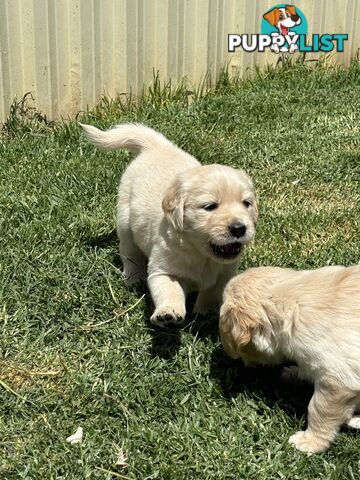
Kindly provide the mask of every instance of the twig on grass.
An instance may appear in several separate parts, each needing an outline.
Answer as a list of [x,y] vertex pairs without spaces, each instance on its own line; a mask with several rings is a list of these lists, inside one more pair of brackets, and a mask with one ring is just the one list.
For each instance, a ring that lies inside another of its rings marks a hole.
[[114,315],[117,317],[122,316],[124,315],[136,307],[141,301],[145,296],[145,294],[143,294],[139,299],[139,300],[125,310],[117,314]]
[[105,469],[104,468],[95,466],[95,470],[96,469],[105,473],[111,474],[112,475],[116,477],[124,479],[129,480],[129,477],[125,476],[113,471]]
[[106,277],[105,277],[108,284],[111,295],[114,301],[118,306],[119,304],[119,303],[116,297],[110,282],[108,278]]
[[142,300],[145,296],[145,294],[143,294],[136,302],[125,310],[120,312],[119,314],[115,313],[114,317],[111,318],[107,320],[94,324],[91,322],[82,325],[76,328],[76,330],[86,330],[90,329],[97,328],[104,325],[109,323],[114,320],[114,319],[124,315],[135,308]]
[[36,406],[33,402],[29,400],[22,396],[14,390],[8,385],[3,381],[0,378],[0,386],[1,386],[7,391],[11,393],[25,402],[29,403],[35,406]]

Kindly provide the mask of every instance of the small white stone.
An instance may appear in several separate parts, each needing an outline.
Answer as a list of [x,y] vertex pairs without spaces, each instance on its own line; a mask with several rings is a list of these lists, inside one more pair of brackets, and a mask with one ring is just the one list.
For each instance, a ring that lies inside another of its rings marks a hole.
[[74,434],[65,439],[67,440],[66,441],[72,444],[74,444],[81,443],[83,438],[83,428],[79,426]]

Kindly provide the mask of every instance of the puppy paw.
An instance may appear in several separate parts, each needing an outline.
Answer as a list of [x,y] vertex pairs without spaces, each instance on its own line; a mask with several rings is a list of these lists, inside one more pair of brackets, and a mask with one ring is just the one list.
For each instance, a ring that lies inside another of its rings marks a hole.
[[346,424],[347,426],[354,429],[360,429],[360,415],[354,415]]
[[289,438],[289,443],[295,446],[297,449],[310,455],[316,453],[323,452],[329,448],[330,442],[317,437],[313,434],[312,434],[307,431],[298,431]]
[[298,50],[298,46],[295,44],[291,44],[290,47],[289,52],[292,53],[293,53]]
[[210,299],[204,296],[199,294],[193,308],[193,313],[195,314],[204,315],[209,312],[212,311],[217,311],[221,302],[221,300],[220,299],[218,303],[214,298]]
[[280,51],[279,46],[275,44],[276,45],[271,45],[270,48],[271,52],[272,50],[273,52],[278,54]]
[[163,327],[169,324],[179,325],[184,322],[185,315],[185,311],[181,312],[170,306],[163,306],[165,307],[160,307],[156,309],[150,319],[153,324]]
[[297,382],[299,380],[299,376],[298,367],[294,365],[287,367],[283,367],[280,377],[280,381],[288,384]]
[[140,272],[133,272],[129,273],[127,272],[123,272],[124,283],[125,283],[127,287],[130,287],[142,282],[146,280],[146,273],[144,272],[138,271]]
[[214,304],[201,304],[196,302],[193,308],[193,313],[195,314],[204,315],[210,311],[215,309],[216,305]]

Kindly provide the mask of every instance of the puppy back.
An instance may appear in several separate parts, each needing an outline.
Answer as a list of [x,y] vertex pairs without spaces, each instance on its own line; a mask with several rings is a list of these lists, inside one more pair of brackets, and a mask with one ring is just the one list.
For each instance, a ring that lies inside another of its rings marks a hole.
[[125,124],[119,125],[107,131],[103,131],[93,126],[79,123],[86,135],[89,141],[101,149],[106,150],[127,149],[136,153],[140,151],[150,151],[154,149],[160,149],[166,147],[178,148],[167,139],[160,133],[152,129],[141,124]]

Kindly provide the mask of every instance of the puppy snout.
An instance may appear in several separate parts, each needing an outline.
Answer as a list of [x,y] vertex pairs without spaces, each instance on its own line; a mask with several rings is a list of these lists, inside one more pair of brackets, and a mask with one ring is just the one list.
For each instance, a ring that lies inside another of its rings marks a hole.
[[295,14],[296,15],[291,15],[291,20],[295,22],[297,22],[300,18],[299,16]]
[[229,228],[230,233],[237,238],[239,238],[245,235],[247,228],[244,224],[239,222],[235,222],[235,223],[230,224],[228,228]]

